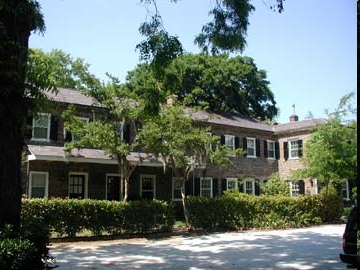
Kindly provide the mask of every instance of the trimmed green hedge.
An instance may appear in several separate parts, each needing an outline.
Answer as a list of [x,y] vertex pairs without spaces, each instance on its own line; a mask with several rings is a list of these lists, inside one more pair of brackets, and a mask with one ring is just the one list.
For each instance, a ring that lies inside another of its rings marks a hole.
[[156,200],[148,201],[135,201],[123,203],[124,202],[83,199],[85,200],[69,199],[24,199],[22,203],[22,218],[26,219],[30,217],[42,217],[44,226],[48,227],[51,231],[61,236],[65,236],[73,238],[80,232],[84,230],[90,230],[92,234],[97,236],[105,232],[112,234],[145,234],[153,232],[162,232],[171,231],[174,223],[173,205],[165,202]]
[[335,221],[339,220],[342,210],[342,201],[338,197],[331,194],[327,195],[322,194],[318,195],[292,197],[284,196],[256,196],[235,192],[230,192],[221,197],[210,198],[204,197],[195,197],[189,196],[187,199],[187,207],[189,215],[189,223],[192,228],[199,228],[209,230],[227,230],[257,228],[278,229],[283,228],[308,226],[330,221]]

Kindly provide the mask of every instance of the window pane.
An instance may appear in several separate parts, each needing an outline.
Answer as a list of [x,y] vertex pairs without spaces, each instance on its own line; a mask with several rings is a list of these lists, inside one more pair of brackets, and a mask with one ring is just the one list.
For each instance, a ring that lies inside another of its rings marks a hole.
[[247,140],[247,156],[255,156],[255,139],[249,138]]
[[45,196],[45,187],[32,187],[31,192],[31,197],[34,198],[44,198]]
[[227,182],[227,190],[237,190],[238,188],[237,179],[228,179]]
[[47,128],[45,128],[35,127],[34,130],[34,138],[41,139],[47,139]]

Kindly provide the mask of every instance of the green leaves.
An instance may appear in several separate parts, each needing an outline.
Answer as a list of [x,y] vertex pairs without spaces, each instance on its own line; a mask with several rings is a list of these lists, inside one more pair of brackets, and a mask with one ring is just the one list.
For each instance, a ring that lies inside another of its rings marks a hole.
[[298,176],[317,178],[328,183],[331,180],[335,180],[352,179],[356,178],[357,168],[357,120],[348,121],[344,124],[341,116],[352,114],[350,110],[346,109],[345,112],[343,109],[348,107],[349,98],[344,104],[344,97],[340,103],[339,107],[331,114],[329,120],[324,124],[318,125],[315,130],[311,133],[309,140],[305,143],[305,155],[303,160],[308,169],[300,170],[294,173],[295,177]]

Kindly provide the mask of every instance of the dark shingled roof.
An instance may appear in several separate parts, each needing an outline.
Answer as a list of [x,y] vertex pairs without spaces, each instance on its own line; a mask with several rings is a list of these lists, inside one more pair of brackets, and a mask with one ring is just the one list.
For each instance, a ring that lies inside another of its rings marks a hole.
[[89,106],[101,107],[101,105],[93,98],[86,95],[82,92],[78,90],[65,88],[59,88],[58,87],[57,92],[45,92],[45,95],[51,100],[58,102],[72,104],[76,104],[80,105]]
[[191,113],[193,119],[198,120],[205,121],[211,123],[251,129],[273,132],[277,134],[285,132],[290,132],[295,130],[299,131],[302,130],[308,130],[314,128],[316,125],[326,123],[326,119],[322,118],[305,120],[293,122],[277,125],[273,125],[262,123],[258,120],[238,114],[234,113],[223,114],[219,114],[211,113],[203,111],[196,111]]

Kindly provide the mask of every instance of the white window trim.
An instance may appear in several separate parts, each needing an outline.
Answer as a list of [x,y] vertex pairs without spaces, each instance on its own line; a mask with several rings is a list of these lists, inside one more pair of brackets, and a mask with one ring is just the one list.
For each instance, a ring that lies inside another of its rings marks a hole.
[[[271,159],[272,160],[276,159],[276,155],[275,150],[276,152],[275,147],[275,141],[270,140],[266,140],[267,144],[267,159]],[[273,150],[272,148],[273,152],[273,156],[271,158],[269,155],[269,145],[272,144],[273,146]]]
[[[247,147],[246,151],[247,153],[246,157],[251,158],[256,158],[256,138],[250,137],[246,137],[247,141]],[[253,155],[249,155],[249,150],[248,152],[249,146],[249,140],[253,141],[254,145],[254,153]]]
[[250,194],[254,195],[255,195],[255,179],[251,178],[247,178],[243,180],[243,193],[248,194],[250,193],[247,193],[246,190],[246,183],[247,183],[251,182],[252,188],[252,193]]
[[120,174],[108,173],[107,173],[105,177],[105,185],[106,183],[105,195],[106,201],[108,198],[107,199],[108,187],[108,177],[115,176],[120,178],[120,199],[119,197],[120,201],[123,197],[122,190],[123,192],[123,185],[121,180],[121,176]]
[[[172,200],[175,201],[182,201],[182,198],[176,198],[174,197],[175,185],[176,178],[174,176],[172,179]],[[184,182],[182,186],[182,188],[184,188],[185,182]]]
[[[234,190],[238,191],[238,179],[236,178],[226,178],[226,189],[227,191]],[[233,189],[229,189],[229,182],[231,181],[235,181],[236,185],[235,183],[235,188]]]
[[51,119],[51,114],[47,113],[38,113],[37,116],[43,116],[47,116],[47,137],[45,138],[35,138],[34,135],[34,131],[35,127],[36,115],[34,118],[33,116],[32,127],[32,140],[37,141],[50,141],[50,137]]
[[[143,178],[152,178],[153,182],[153,199],[156,199],[156,176],[154,175],[145,174],[141,174],[140,177],[140,195],[142,198],[142,191],[143,193],[142,186],[142,182]],[[144,190],[147,191],[151,191],[149,190]]]
[[[300,190],[298,181],[300,180],[291,180],[290,182],[289,180],[290,190],[290,196],[292,197],[296,197],[300,195]],[[297,189],[293,188],[293,184],[295,187],[295,184],[297,185]],[[298,193],[293,193],[296,192]],[[298,182],[296,183],[294,182]]]
[[88,198],[88,173],[86,172],[69,172],[68,183],[68,197],[70,197],[70,176],[73,175],[83,175],[85,176],[84,191],[84,199]]
[[200,178],[200,196],[205,196],[201,193],[203,193],[202,185],[202,181],[205,180],[210,180],[210,197],[213,197],[213,178],[209,177],[204,177]]
[[[347,201],[350,200],[350,194],[349,187],[349,183],[347,179],[344,180],[346,181],[342,184],[345,184],[346,192],[346,197],[341,197],[344,198],[342,199]],[[345,189],[344,190],[342,185],[341,193],[343,193],[343,192]]]
[[45,183],[45,187],[44,198],[47,198],[48,196],[49,177],[49,172],[45,171],[30,171],[29,176],[29,187],[28,194],[29,198],[32,198],[32,178],[34,174],[44,174],[46,177]]
[[[235,148],[235,136],[233,135],[229,135],[225,134],[224,137],[225,142],[224,140],[224,142],[226,146],[230,148],[232,150],[236,149]],[[227,139],[232,139],[232,145],[227,145],[226,143]]]
[[[299,156],[299,149],[298,140],[292,140],[288,141],[288,159],[297,159],[301,158]],[[297,144],[297,156],[293,157],[292,154],[292,148],[291,144],[292,142],[296,142]]]

